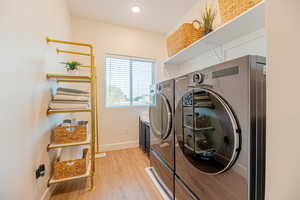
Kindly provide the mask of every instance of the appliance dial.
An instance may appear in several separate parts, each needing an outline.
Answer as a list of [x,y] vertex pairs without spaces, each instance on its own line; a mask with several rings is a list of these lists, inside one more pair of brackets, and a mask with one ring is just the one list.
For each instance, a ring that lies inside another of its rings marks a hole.
[[193,76],[193,82],[199,84],[203,82],[204,80],[204,74],[200,73],[195,73]]

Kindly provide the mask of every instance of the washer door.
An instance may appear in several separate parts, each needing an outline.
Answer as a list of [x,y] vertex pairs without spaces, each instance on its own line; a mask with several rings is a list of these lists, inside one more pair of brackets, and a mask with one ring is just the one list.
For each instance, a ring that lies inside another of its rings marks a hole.
[[177,103],[175,116],[176,136],[179,147],[188,161],[195,167],[205,174],[214,175],[225,172],[227,170],[231,167],[237,158],[240,147],[240,135],[238,125],[234,115],[229,106],[224,99],[214,92],[210,90],[202,88],[196,88],[185,93]]
[[171,132],[172,124],[172,113],[171,109],[170,104],[166,96],[161,93],[157,93],[155,96],[155,104],[151,106],[150,107],[149,115],[150,121],[150,125],[152,133],[156,139],[160,140],[159,143],[163,140],[167,139]]

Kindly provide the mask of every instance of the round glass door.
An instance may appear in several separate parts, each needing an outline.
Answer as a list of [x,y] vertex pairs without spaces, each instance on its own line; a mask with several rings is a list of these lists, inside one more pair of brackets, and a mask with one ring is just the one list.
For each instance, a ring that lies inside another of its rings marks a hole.
[[217,94],[207,89],[197,88],[198,89],[193,89],[184,94],[177,105],[175,116],[176,136],[179,147],[188,161],[202,172],[207,174],[214,175],[221,173],[230,168],[237,158],[240,146],[240,136],[237,122],[232,111],[225,101]]
[[166,97],[163,94],[159,93],[155,95],[155,97],[154,104],[150,106],[149,116],[150,120],[150,126],[153,134],[157,137],[163,140],[167,138],[169,135],[171,131],[172,119],[172,115],[170,106],[169,102]]

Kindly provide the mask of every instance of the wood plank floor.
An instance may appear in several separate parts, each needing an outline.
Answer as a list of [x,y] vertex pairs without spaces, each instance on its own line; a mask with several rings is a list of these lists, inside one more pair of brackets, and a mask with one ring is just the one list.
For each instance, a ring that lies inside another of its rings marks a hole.
[[56,189],[52,195],[51,200],[162,200],[160,194],[146,173],[144,169],[149,166],[148,158],[137,148],[133,149],[130,149],[108,152],[106,157],[98,158],[96,164],[96,190],[92,192],[87,191],[88,186],[85,180],[74,181],[57,185]]

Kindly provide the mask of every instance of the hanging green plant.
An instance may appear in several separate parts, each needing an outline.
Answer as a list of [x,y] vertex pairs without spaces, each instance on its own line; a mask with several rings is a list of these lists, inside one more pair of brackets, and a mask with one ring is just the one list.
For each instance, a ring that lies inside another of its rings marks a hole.
[[76,61],[69,61],[67,62],[62,62],[60,63],[65,64],[65,69],[66,67],[67,71],[73,71],[78,70],[80,65],[82,64]]
[[203,12],[202,13],[202,23],[204,28],[205,34],[207,34],[213,31],[213,24],[216,17],[216,11],[212,8],[207,5],[206,6]]

